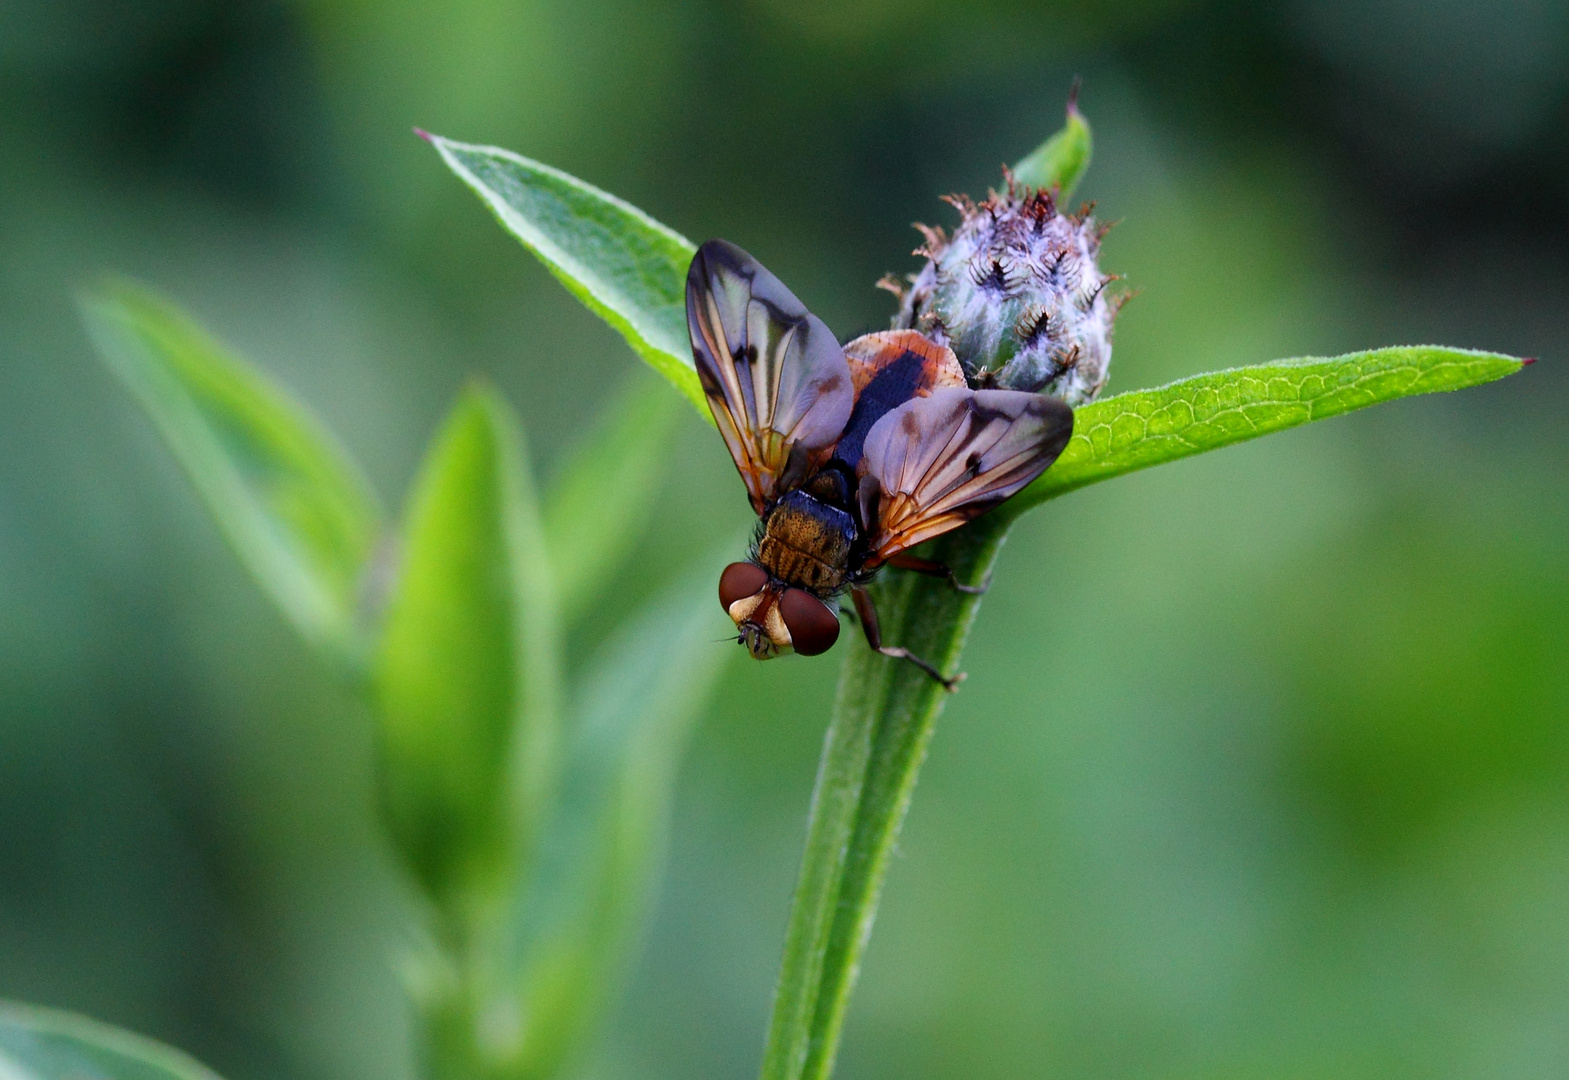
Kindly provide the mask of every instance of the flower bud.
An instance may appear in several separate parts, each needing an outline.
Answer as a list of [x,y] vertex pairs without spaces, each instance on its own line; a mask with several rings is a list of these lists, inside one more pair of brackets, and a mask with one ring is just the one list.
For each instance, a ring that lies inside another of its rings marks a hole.
[[1009,175],[1006,194],[995,193],[978,205],[963,195],[947,198],[963,216],[951,238],[938,229],[919,226],[927,241],[916,253],[928,259],[907,290],[895,285],[903,301],[894,328],[913,328],[954,350],[972,386],[1013,389],[1052,394],[1077,407],[1094,399],[1106,381],[1110,356],[1112,324],[1123,297],[1107,294],[1107,286],[1116,278],[1101,274],[1096,260],[1104,229],[1085,210],[1078,215],[1059,213],[1052,193],[1019,185]]

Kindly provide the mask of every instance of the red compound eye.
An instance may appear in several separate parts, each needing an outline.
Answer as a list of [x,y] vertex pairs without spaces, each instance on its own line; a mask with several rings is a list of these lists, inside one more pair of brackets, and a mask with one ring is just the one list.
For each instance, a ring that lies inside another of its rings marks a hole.
[[780,614],[790,632],[794,649],[799,655],[812,656],[826,652],[836,641],[840,631],[840,625],[836,614],[820,600],[803,590],[792,588],[785,591],[779,603]]
[[719,596],[722,606],[727,613],[735,602],[755,595],[767,585],[768,577],[766,572],[754,564],[747,562],[737,562],[731,564],[722,572],[719,584]]

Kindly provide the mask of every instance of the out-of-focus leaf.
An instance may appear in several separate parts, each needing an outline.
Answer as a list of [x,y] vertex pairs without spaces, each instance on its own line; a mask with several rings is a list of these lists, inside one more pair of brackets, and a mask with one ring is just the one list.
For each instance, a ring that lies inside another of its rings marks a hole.
[[554,1077],[592,1031],[625,971],[661,864],[677,767],[693,723],[704,706],[720,667],[736,650],[714,639],[725,624],[713,597],[713,559],[698,573],[680,582],[617,632],[589,667],[574,718],[560,794],[542,840],[539,865],[520,901],[508,970],[514,974],[510,992],[524,1017],[508,1062],[493,1073],[518,1080]]
[[75,1014],[28,1005],[0,1002],[0,1080],[219,1080],[217,1075],[184,1053],[157,1042]]
[[1501,354],[1431,346],[1383,348],[1331,358],[1301,358],[1200,375],[1158,388],[1115,395],[1075,410],[1075,435],[1059,459],[1046,473],[1003,507],[1001,513],[1012,516],[1040,502],[1091,483],[1387,401],[1420,394],[1461,389],[1499,379],[1520,370],[1523,360]]
[[360,578],[381,529],[381,513],[366,481],[341,447],[299,403],[219,344],[174,305],[135,285],[117,282],[81,298],[81,308],[90,334],[102,357],[148,412],[247,568],[306,640],[337,660],[358,660],[362,650],[357,613]]
[[1092,132],[1079,110],[1075,100],[1070,100],[1064,127],[1014,166],[1012,172],[1018,182],[1033,188],[1057,189],[1064,200],[1070,196],[1089,165],[1092,151]]
[[544,513],[545,532],[563,621],[570,624],[629,553],[652,513],[666,461],[665,447],[682,403],[652,376],[640,372],[576,449],[546,494]]
[[400,567],[390,596],[376,670],[384,807],[395,842],[442,913],[451,914],[477,894],[500,886],[533,834],[555,773],[557,646],[551,576],[520,430],[508,406],[490,389],[471,385],[460,397],[426,457],[406,511]]
[[426,134],[450,168],[479,194],[504,226],[522,241],[573,294],[622,334],[643,359],[673,383],[707,418],[707,408],[692,361],[685,314],[685,279],[696,246],[635,207],[560,170],[499,148],[466,144]]

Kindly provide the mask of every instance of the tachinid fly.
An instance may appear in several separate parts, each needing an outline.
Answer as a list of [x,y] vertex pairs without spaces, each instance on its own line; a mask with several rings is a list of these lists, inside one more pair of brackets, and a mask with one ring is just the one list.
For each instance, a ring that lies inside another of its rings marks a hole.
[[1041,474],[1059,455],[1072,434],[1072,409],[1055,397],[1015,390],[970,389],[954,352],[911,329],[866,334],[844,346],[778,279],[738,246],[712,239],[699,249],[687,274],[686,305],[695,365],[712,412],[761,521],[751,557],[726,567],[718,584],[721,603],[738,627],[738,639],[759,660],[787,651],[816,656],[832,647],[840,631],[836,599],[848,590],[871,648],[910,661],[952,690],[956,682],[906,650],[883,644],[866,584],[885,564],[954,579],[946,566],[907,555],[908,549],[959,526],[1003,502]]

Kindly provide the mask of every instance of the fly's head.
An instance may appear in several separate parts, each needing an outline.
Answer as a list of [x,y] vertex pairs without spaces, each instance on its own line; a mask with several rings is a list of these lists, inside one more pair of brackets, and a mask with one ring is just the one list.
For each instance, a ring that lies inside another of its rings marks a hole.
[[789,645],[781,646],[775,642],[763,625],[749,621],[744,621],[738,624],[738,643],[744,646],[754,659],[765,660],[773,657],[788,649]]
[[[831,649],[841,630],[832,597],[851,587],[870,648],[907,660],[951,688],[954,681],[900,646],[883,646],[867,595],[856,587],[908,549],[950,531],[1006,500],[1037,478],[1060,454],[1072,434],[1071,403],[1036,389],[1060,389],[1070,397],[1093,396],[1104,376],[1104,351],[1089,365],[1069,347],[1060,362],[1012,364],[1020,349],[1001,350],[1001,323],[993,324],[973,342],[961,333],[970,361],[938,337],[956,335],[964,322],[935,299],[936,269],[918,278],[906,299],[900,327],[840,346],[830,330],[754,258],[728,242],[712,239],[699,248],[688,271],[686,305],[693,358],[708,405],[763,526],[751,559],[724,569],[718,595],[742,645],[758,660],[789,651],[811,656]],[[1004,249],[1021,236],[1055,260],[1050,234],[1066,229],[1081,248],[1096,237],[1086,215],[1059,221],[1050,196],[1015,191],[984,210],[998,219],[954,250]],[[1104,281],[1096,277],[1092,294],[1081,294],[1088,271],[1080,264],[1069,282],[1069,250],[1043,272],[1064,291],[1056,298],[1092,321],[1105,315]],[[1017,269],[968,258],[962,309],[974,307],[980,294],[1017,292]],[[1043,349],[1067,322],[1045,312],[1011,338]],[[1053,372],[1073,372],[1073,385],[1062,387]],[[931,263],[944,261],[934,232]]]
[[837,613],[819,598],[801,589],[788,586],[771,578],[762,568],[751,562],[737,562],[729,565],[722,573],[719,585],[720,603],[737,626],[738,640],[755,659],[763,660],[791,651],[810,656],[825,652],[835,643],[840,629]]

